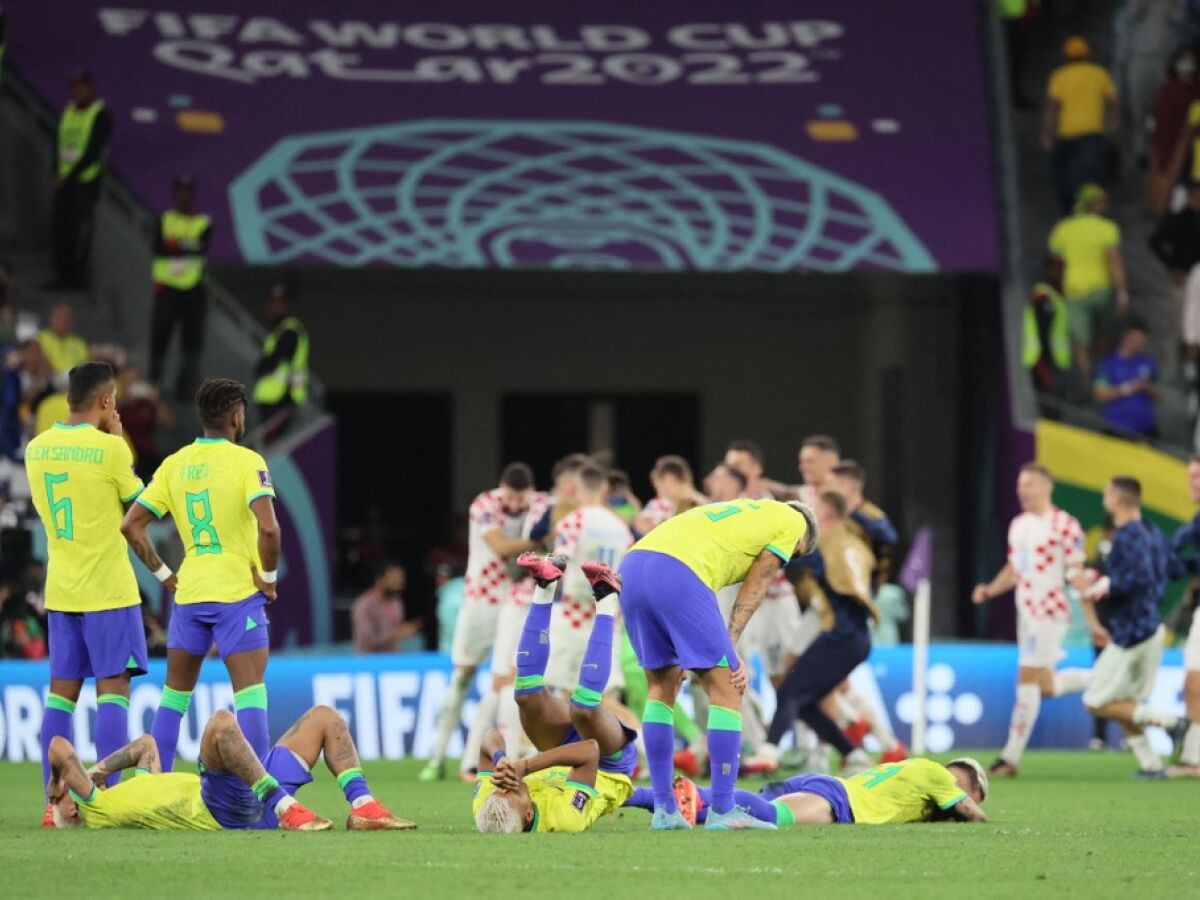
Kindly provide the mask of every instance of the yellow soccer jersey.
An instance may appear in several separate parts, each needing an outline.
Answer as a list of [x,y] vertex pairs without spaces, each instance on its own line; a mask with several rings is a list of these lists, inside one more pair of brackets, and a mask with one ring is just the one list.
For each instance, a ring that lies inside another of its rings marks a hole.
[[898,763],[881,765],[851,777],[842,779],[856,824],[894,824],[927,821],[935,807],[945,811],[961,802],[967,796],[958,785],[950,771],[936,762],[921,758],[913,758]]
[[95,790],[87,800],[72,792],[84,825],[90,828],[139,828],[157,830],[221,830],[202,799],[200,776],[189,773],[143,774],[124,780],[108,790]]
[[[633,784],[625,775],[598,771],[595,788],[567,779],[571,770],[567,767],[553,767],[530,775],[524,779],[534,805],[534,820],[530,832],[580,833],[588,829],[604,814],[616,812],[633,793]],[[494,790],[490,772],[484,771],[477,775],[472,813],[477,813],[485,800]]]
[[683,562],[707,585],[715,591],[743,581],[756,558],[766,549],[777,556],[786,564],[807,532],[807,523],[799,512],[785,503],[773,500],[738,499],[731,502],[699,506],[664,521],[633,546],[632,550],[649,550],[669,555]]
[[49,558],[46,587],[46,609],[63,612],[93,612],[138,605],[140,598],[127,544],[120,532],[125,505],[135,499],[142,489],[142,481],[132,472],[132,456],[126,441],[87,424],[69,425],[58,423],[29,442],[24,458],[33,502],[46,531]]
[[178,573],[177,605],[204,602],[240,602],[258,591],[251,574],[251,565],[261,571],[257,520],[249,505],[261,497],[275,498],[267,466],[260,454],[220,438],[201,438],[167,458],[137,501],[158,518],[171,514],[185,549],[185,558]]

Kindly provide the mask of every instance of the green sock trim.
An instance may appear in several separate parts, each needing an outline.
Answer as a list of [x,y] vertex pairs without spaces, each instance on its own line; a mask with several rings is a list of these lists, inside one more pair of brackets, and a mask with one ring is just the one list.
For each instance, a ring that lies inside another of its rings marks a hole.
[[593,708],[599,706],[603,695],[599,692],[579,685],[572,694],[571,698],[571,702],[576,705],[582,707]]
[[46,702],[47,709],[56,709],[71,714],[75,713],[76,703],[61,696],[53,693],[49,693]]
[[655,723],[674,726],[674,716],[673,707],[669,706],[661,701],[650,699],[646,703],[643,713],[643,722],[648,723]]
[[776,810],[776,824],[779,826],[790,826],[795,824],[795,816],[792,810],[782,800],[778,799],[771,802]]
[[139,767],[135,767],[134,772],[135,776],[147,775],[151,774],[150,770],[143,768]]
[[713,705],[710,705],[707,725],[709,730],[742,731],[742,717],[741,712]]
[[526,675],[516,677],[514,683],[514,690],[518,692],[523,692],[534,691],[545,687],[545,680],[543,675]]
[[160,699],[160,705],[183,715],[187,713],[192,696],[192,691],[181,691],[165,686],[163,687]]
[[346,785],[355,778],[365,778],[360,768],[350,768],[345,770],[336,777],[340,788],[345,789]]
[[262,802],[266,796],[279,787],[278,781],[272,775],[267,774],[254,783],[252,790],[258,800]]
[[267,693],[265,684],[259,683],[242,689],[234,694],[235,709],[240,710],[254,708],[267,710]]
[[97,704],[114,704],[122,707],[128,710],[130,703],[129,698],[122,695],[109,693],[105,694],[100,694],[97,698]]

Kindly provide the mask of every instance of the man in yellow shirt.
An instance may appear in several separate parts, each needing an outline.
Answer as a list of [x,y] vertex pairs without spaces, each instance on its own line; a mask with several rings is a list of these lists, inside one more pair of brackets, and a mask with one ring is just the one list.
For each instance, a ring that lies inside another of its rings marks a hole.
[[[311,770],[323,755],[351,807],[346,830],[413,830],[416,824],[393,815],[371,795],[345,720],[330,706],[316,706],[300,717],[263,761],[258,758],[240,730],[236,718],[226,710],[218,710],[205,725],[200,745],[200,774],[162,772],[158,748],[152,736],[143,735],[85,771],[69,741],[57,737],[50,747],[52,816],[57,827],[134,828],[157,830],[279,829],[297,831],[324,831],[332,829],[332,822],[309,811],[295,799],[295,794],[313,779]],[[132,768],[137,775],[105,790],[104,779]]]
[[[620,571],[624,587],[619,603],[638,662],[646,674],[650,697],[643,710],[643,734],[656,807],[651,827],[657,831],[690,828],[677,811],[671,791],[674,743],[674,706],[684,669],[695,672],[711,701],[707,729],[709,758],[713,775],[714,813],[706,825],[713,830],[761,827],[732,804],[741,744],[741,699],[749,680],[734,648],[783,564],[814,549],[818,530],[812,509],[798,502],[742,499],[700,506],[665,521],[636,543],[624,558]],[[727,629],[715,594],[720,589],[741,583]]]
[[1119,123],[1119,110],[1115,86],[1105,69],[1090,60],[1090,48],[1085,38],[1070,37],[1064,44],[1065,63],[1055,70],[1050,77],[1042,123],[1042,142],[1044,149],[1052,154],[1052,166],[1056,193],[1064,213],[1071,210],[1078,188],[1085,183],[1103,181],[1108,161],[1108,135],[1116,131]]
[[77,335],[72,333],[73,321],[73,311],[70,304],[57,304],[51,311],[48,318],[48,328],[38,331],[37,340],[54,374],[62,374],[87,361],[89,356],[89,348],[87,342]]
[[[838,824],[884,825],[953,820],[969,822],[987,822],[981,807],[988,794],[988,777],[979,762],[964,756],[942,765],[928,759],[914,758],[879,766],[845,779],[826,775],[801,775],[768,784],[757,794],[740,790],[736,792],[736,803],[759,820],[776,826]],[[712,792],[681,776],[676,779],[675,790],[678,806],[691,821],[704,821]],[[645,807],[636,796],[628,805]]]
[[1114,315],[1123,316],[1128,313],[1130,304],[1119,227],[1105,215],[1108,208],[1107,192],[1098,185],[1090,183],[1079,188],[1074,213],[1058,222],[1049,236],[1048,250],[1063,263],[1063,289],[1075,362],[1086,384],[1090,384],[1091,363],[1097,340],[1105,337],[1114,320]]
[[[120,526],[135,553],[175,595],[168,633],[168,671],[162,697],[152,728],[166,770],[172,769],[181,720],[187,711],[203,660],[214,642],[228,670],[234,691],[239,725],[260,758],[270,749],[264,676],[268,658],[268,621],[264,607],[275,599],[281,536],[273,505],[275,495],[267,466],[260,454],[234,443],[244,436],[247,401],[245,389],[239,382],[212,378],[200,386],[196,400],[205,435],[166,459]],[[145,530],[152,517],[159,518],[171,514],[186,552],[178,576],[163,564]]]
[[29,442],[24,458],[33,503],[45,529],[49,559],[45,592],[50,648],[50,684],[42,726],[43,788],[49,779],[47,750],[54,737],[71,737],[74,708],[85,678],[95,677],[98,704],[95,740],[99,754],[106,755],[127,742],[130,678],[147,672],[147,648],[142,623],[140,596],[126,545],[119,530],[124,508],[142,491],[142,483],[132,471],[132,456],[123,436],[115,398],[115,376],[110,365],[98,362],[77,366],[68,375],[69,416]]

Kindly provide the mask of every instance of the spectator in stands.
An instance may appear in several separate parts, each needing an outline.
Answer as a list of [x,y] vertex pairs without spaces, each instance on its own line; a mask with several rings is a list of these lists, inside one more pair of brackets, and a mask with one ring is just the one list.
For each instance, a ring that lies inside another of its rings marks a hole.
[[1126,437],[1132,434],[1148,437],[1158,437],[1155,405],[1158,395],[1157,381],[1159,377],[1158,366],[1147,351],[1147,330],[1144,324],[1135,320],[1128,324],[1115,353],[1108,355],[1100,364],[1094,386],[1094,397],[1101,406],[1104,417],[1116,435]]
[[999,12],[1003,22],[1006,54],[1010,88],[1010,99],[1017,109],[1031,109],[1036,105],[1024,89],[1023,75],[1029,54],[1029,34],[1032,21],[1036,14],[1037,6],[1035,0],[998,0]]
[[172,421],[171,409],[163,402],[157,386],[143,379],[137,366],[127,365],[118,370],[118,409],[124,433],[134,453],[134,467],[136,472],[147,484],[161,462],[157,447],[157,432],[160,424],[170,425]]
[[1191,181],[1188,186],[1186,205],[1178,211],[1168,215],[1162,220],[1150,239],[1151,249],[1167,269],[1173,283],[1180,286],[1200,259],[1200,181]]
[[1197,81],[1197,63],[1195,51],[1187,47],[1175,52],[1168,65],[1167,76],[1156,93],[1153,112],[1154,128],[1149,150],[1148,169],[1148,198],[1149,206],[1154,215],[1161,217],[1167,209],[1171,193],[1179,173],[1173,170],[1173,158],[1181,138],[1187,134],[1188,109],[1200,98],[1200,86]]
[[435,574],[435,581],[437,593],[437,617],[438,635],[437,646],[440,653],[450,655],[452,649],[454,632],[465,589],[464,564],[455,561],[438,564]]
[[266,312],[272,328],[264,341],[262,353],[255,369],[256,381],[253,396],[261,422],[269,422],[267,440],[280,436],[285,431],[296,411],[308,401],[308,373],[309,339],[305,326],[290,312],[290,299],[284,287],[278,284],[272,289],[266,304]]
[[1188,398],[1188,408],[1193,418],[1200,414],[1200,260],[1192,268],[1184,284],[1183,295],[1182,336],[1184,347],[1184,369],[1185,387]]
[[1071,37],[1064,44],[1065,63],[1053,72],[1049,81],[1042,125],[1042,143],[1045,150],[1052,153],[1052,167],[1056,194],[1064,214],[1071,210],[1081,185],[1108,181],[1110,146],[1106,136],[1117,129],[1119,116],[1115,87],[1107,72],[1090,60],[1090,47],[1083,37]]
[[192,177],[184,175],[176,178],[173,187],[173,208],[160,216],[153,247],[154,259],[152,267],[155,295],[151,319],[151,340],[150,381],[161,388],[165,356],[175,330],[180,330],[181,362],[176,383],[176,402],[186,404],[195,392],[203,343],[206,312],[206,299],[204,283],[205,261],[211,238],[210,216],[194,211],[195,186]]
[[406,570],[394,561],[385,561],[378,567],[374,584],[356,599],[352,608],[352,634],[355,651],[360,654],[397,652],[401,642],[418,633],[420,628],[419,623],[406,621],[403,594],[406,584]]
[[87,286],[87,271],[92,235],[92,225],[113,124],[112,118],[94,89],[90,73],[84,71],[74,75],[70,82],[70,100],[63,112],[58,130],[54,177],[55,191],[51,218],[54,262],[56,277],[50,286],[58,288],[81,288]]
[[1085,184],[1080,188],[1074,214],[1061,220],[1050,233],[1048,250],[1062,261],[1064,290],[1076,365],[1086,384],[1090,376],[1092,355],[1096,345],[1104,340],[1112,326],[1114,307],[1117,315],[1123,317],[1128,313],[1129,301],[1119,227],[1105,216],[1108,200],[1106,192],[1096,184]]
[[1161,78],[1163,63],[1179,44],[1180,31],[1185,17],[1184,4],[1178,0],[1134,0],[1129,5],[1128,31],[1122,58],[1117,60],[1129,112],[1132,144],[1135,155],[1140,159],[1147,153],[1156,89]]
[[0,260],[0,347],[10,344],[15,340],[15,314],[18,289],[11,265],[6,260]]
[[1061,293],[1062,262],[1054,257],[1048,257],[1044,265],[1044,278],[1032,287],[1024,311],[1023,344],[1023,364],[1030,374],[1034,389],[1038,394],[1059,395],[1063,388],[1063,376],[1071,367],[1072,353],[1067,308]]
[[89,361],[89,350],[87,342],[71,331],[74,324],[72,307],[64,302],[52,307],[48,320],[48,327],[38,332],[37,340],[54,375],[67,374],[75,366]]
[[52,378],[53,373],[38,340],[30,340],[23,343],[20,358],[20,363],[15,373],[19,399],[18,405],[23,437],[26,439],[32,435],[36,410],[42,401],[48,396],[56,392]]

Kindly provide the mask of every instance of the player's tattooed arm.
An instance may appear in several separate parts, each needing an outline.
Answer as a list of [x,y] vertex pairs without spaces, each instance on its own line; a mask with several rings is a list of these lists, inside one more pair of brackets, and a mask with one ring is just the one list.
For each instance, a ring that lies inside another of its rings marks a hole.
[[156,742],[152,735],[144,734],[100,761],[88,771],[91,780],[98,786],[102,785],[108,775],[134,767],[153,773],[161,773],[161,765]]
[[781,560],[769,550],[763,550],[752,565],[739,591],[730,616],[729,627],[730,636],[734,645],[739,641],[746,626],[760,605],[781,567]]
[[71,789],[81,796],[89,796],[92,790],[93,783],[87,771],[80,761],[74,747],[68,740],[60,736],[53,739],[49,748],[49,754],[51,766],[51,777],[48,787],[48,799],[53,802],[58,802]]

